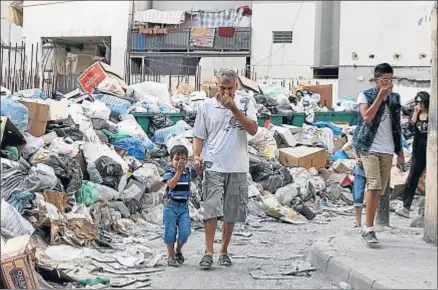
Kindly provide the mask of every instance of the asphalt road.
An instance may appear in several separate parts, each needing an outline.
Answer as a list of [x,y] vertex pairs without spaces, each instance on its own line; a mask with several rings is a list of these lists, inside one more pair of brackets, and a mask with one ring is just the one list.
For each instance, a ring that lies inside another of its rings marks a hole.
[[[151,287],[161,289],[306,289],[337,289],[326,277],[317,272],[311,272],[307,275],[301,276],[287,276],[279,277],[281,273],[293,271],[297,269],[307,269],[311,267],[307,260],[307,254],[312,244],[318,237],[343,228],[351,229],[353,217],[336,217],[328,224],[319,224],[311,223],[303,225],[295,225],[272,222],[261,223],[261,228],[244,228],[245,233],[251,233],[251,237],[234,236],[230,250],[234,265],[229,268],[222,267],[217,264],[217,255],[212,269],[208,271],[199,269],[198,264],[203,254],[204,248],[203,230],[194,231],[183,251],[187,262],[178,268],[168,268],[163,272],[151,276]],[[155,247],[160,247],[161,240],[157,240]],[[220,238],[220,232],[217,231],[216,240]],[[252,277],[252,273],[262,279],[256,279]],[[219,240],[214,249],[219,250]],[[161,245],[164,254],[165,250],[164,245]]]

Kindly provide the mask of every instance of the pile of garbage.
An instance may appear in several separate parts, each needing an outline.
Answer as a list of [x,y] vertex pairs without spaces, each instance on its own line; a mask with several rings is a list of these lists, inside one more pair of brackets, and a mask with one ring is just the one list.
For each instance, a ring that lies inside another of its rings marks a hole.
[[[88,82],[78,79],[83,89],[50,97],[39,89],[23,90],[12,95],[6,89],[1,97],[1,199],[2,267],[13,267],[12,261],[26,259],[29,273],[20,286],[13,284],[14,276],[1,281],[6,288],[37,289],[41,286],[49,288],[58,284],[80,287],[103,284],[115,287],[147,286],[149,279],[144,275],[139,279],[137,274],[148,274],[159,271],[160,254],[154,249],[147,248],[144,241],[162,237],[162,198],[166,188],[154,188],[169,165],[168,161],[169,149],[178,144],[186,146],[192,158],[193,125],[198,107],[208,97],[205,91],[180,90],[171,97],[166,84],[147,82],[127,86],[119,76],[106,72],[102,81],[95,83],[91,90]],[[316,122],[301,127],[279,124],[260,127],[256,135],[249,139],[250,169],[248,176],[250,218],[269,219],[294,224],[311,222],[327,223],[333,214],[351,214],[353,174],[355,163],[350,141],[354,128],[347,125],[341,126],[325,122]],[[288,96],[266,91],[262,93],[247,88],[247,93],[255,98],[259,104],[259,111],[284,112],[293,110]],[[190,216],[194,225],[201,224],[203,211],[199,179],[191,183]],[[302,99],[303,104],[316,104],[306,94]],[[183,116],[177,121],[168,117],[182,112]]]

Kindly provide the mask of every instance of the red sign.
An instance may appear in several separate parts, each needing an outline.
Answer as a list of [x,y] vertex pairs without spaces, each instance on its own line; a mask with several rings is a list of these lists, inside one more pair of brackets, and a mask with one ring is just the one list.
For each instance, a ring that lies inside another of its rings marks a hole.
[[106,78],[108,77],[107,73],[105,71],[98,61],[84,71],[80,76],[78,80],[84,92],[89,93],[91,93],[96,86],[100,83]]

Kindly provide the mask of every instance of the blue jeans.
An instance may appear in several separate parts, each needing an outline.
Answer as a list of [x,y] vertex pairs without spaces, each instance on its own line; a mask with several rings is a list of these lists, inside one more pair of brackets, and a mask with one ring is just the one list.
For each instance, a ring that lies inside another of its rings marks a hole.
[[[164,242],[167,246],[169,244],[173,244],[177,242],[180,244],[185,244],[190,234],[190,219],[189,214],[188,203],[180,203],[176,202],[169,200],[171,201],[165,201],[163,211],[164,235]],[[176,237],[178,232],[178,238]]]
[[360,166],[356,166],[354,173],[355,175],[354,179],[353,194],[353,203],[354,207],[363,207],[364,196],[365,192],[366,181],[364,169]]

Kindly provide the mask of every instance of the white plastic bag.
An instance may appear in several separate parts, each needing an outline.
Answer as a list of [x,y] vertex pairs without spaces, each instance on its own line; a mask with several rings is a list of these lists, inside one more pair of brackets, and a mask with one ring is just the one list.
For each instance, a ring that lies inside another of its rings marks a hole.
[[127,95],[132,96],[138,100],[143,100],[150,104],[164,104],[171,105],[169,90],[168,92],[168,85],[164,83],[159,83],[150,81],[146,81],[146,82],[135,84],[129,86],[127,91]]
[[256,135],[250,137],[249,141],[249,145],[253,146],[259,153],[260,155],[269,159],[278,158],[279,154],[277,144],[273,136],[273,132],[268,130],[268,129],[261,127],[259,127]]
[[25,138],[27,143],[24,147],[23,152],[24,156],[27,157],[31,156],[34,153],[40,148],[44,147],[44,139],[41,137],[35,137],[30,134],[31,133],[25,132],[24,135]]
[[169,155],[172,148],[177,145],[182,145],[186,147],[188,151],[188,158],[189,158],[193,157],[193,153],[192,144],[188,139],[184,137],[184,134],[179,134],[177,135],[171,135],[166,138],[166,142],[165,142]]
[[63,138],[55,138],[51,143],[48,149],[58,154],[63,154],[71,157],[75,157],[79,152],[79,145],[78,143],[74,143],[70,144],[66,143]]
[[3,199],[1,201],[1,221],[2,235],[4,234],[13,235],[10,238],[22,235],[29,235],[33,234],[34,230],[32,224],[22,217],[20,213],[10,204]]
[[298,196],[299,192],[295,183],[292,183],[280,188],[276,190],[275,196],[280,204],[286,206],[290,206],[292,201]]
[[142,183],[150,185],[161,180],[160,175],[158,169],[155,164],[149,163],[144,163],[143,166],[133,172],[133,175],[136,180]]
[[100,100],[96,100],[88,106],[87,111],[85,114],[86,117],[99,119],[108,120],[111,113],[111,111],[104,103],[99,101]]
[[83,146],[83,150],[85,159],[87,163],[88,164],[93,163],[99,158],[103,156],[105,156],[109,157],[121,165],[124,173],[125,173],[129,170],[128,166],[121,156],[114,151],[105,144],[99,143],[86,142]]
[[142,139],[142,140],[148,138],[147,135],[135,119],[133,119],[129,118],[120,122],[117,124],[118,130],[119,133],[131,136],[132,137],[136,137]]

